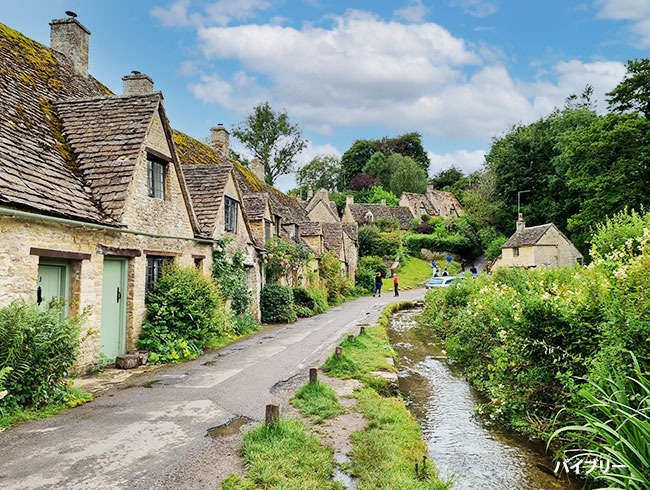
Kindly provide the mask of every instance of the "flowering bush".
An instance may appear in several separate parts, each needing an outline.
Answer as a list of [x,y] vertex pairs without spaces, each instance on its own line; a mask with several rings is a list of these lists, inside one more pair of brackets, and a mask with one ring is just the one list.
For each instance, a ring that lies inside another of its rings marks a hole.
[[272,283],[276,282],[283,277],[297,276],[301,268],[307,264],[313,255],[307,246],[301,243],[277,237],[273,237],[267,245],[267,250],[263,261],[265,266],[267,283]]
[[[427,293],[423,319],[444,342],[451,359],[464,370],[469,380],[487,396],[488,402],[479,407],[480,412],[531,436],[544,437],[563,422],[571,410],[582,408],[585,402],[579,393],[589,380],[596,384],[606,381],[612,370],[631,375],[634,371],[629,351],[633,352],[642,366],[650,364],[650,230],[646,227],[639,236],[629,237],[623,245],[602,256],[595,252],[590,267],[534,270],[499,269],[490,277],[464,281],[447,289],[433,290]],[[616,228],[606,227],[607,233],[612,236]],[[561,409],[569,409],[556,418]]]

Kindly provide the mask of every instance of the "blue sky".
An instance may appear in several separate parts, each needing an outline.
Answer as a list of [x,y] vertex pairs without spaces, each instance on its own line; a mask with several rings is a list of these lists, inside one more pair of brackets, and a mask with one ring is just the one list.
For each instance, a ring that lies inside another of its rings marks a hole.
[[[356,1],[300,0],[136,0],[25,0],[21,2],[1,0],[2,13],[0,21],[45,44],[49,44],[49,21],[73,9],[90,32],[90,72],[115,92],[122,93],[121,77],[134,69],[149,75],[165,96],[165,108],[173,126],[199,139],[208,135],[210,127],[222,122],[227,128],[240,121],[255,105],[268,99],[274,108],[286,110],[303,128],[310,145],[299,158],[299,165],[310,161],[315,154],[342,154],[356,139],[392,136],[418,130],[432,159],[431,173],[454,164],[467,171],[478,169],[493,137],[504,133],[512,124],[530,122],[561,105],[570,93],[580,93],[586,84],[593,85],[600,110],[606,107],[604,95],[624,77],[626,59],[646,56],[650,47],[650,0],[589,0],[585,1],[523,0]],[[278,186],[285,190],[293,186],[293,175],[280,178]]]

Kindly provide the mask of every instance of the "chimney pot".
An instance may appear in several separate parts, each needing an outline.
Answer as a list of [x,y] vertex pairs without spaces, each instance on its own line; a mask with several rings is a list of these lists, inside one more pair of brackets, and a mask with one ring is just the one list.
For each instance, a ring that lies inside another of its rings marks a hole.
[[428,182],[427,183],[427,193],[433,193],[434,189],[434,183],[430,181]]
[[313,189],[311,184],[308,184],[307,195],[307,199],[310,200],[312,199],[313,195]]
[[229,133],[222,124],[218,124],[217,126],[210,129],[211,134],[210,137],[210,142],[213,149],[221,156],[225,158],[229,158]]
[[153,93],[154,83],[150,77],[137,71],[131,71],[132,75],[127,75],[122,78],[123,84],[123,95],[135,95]]
[[53,19],[50,23],[50,47],[63,55],[72,62],[74,68],[80,75],[88,76],[89,41],[90,31],[86,28],[73,16],[61,19]]
[[516,230],[519,231],[525,229],[525,222],[523,218],[523,214],[521,213],[519,213],[518,218],[519,218],[516,224]]

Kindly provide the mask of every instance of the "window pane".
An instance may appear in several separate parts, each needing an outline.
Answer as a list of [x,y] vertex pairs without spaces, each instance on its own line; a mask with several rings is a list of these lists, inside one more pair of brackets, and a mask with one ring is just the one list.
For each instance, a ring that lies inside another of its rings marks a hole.
[[147,170],[148,186],[148,190],[149,196],[153,197],[154,195],[154,187],[153,166],[153,162],[149,160],[147,160]]

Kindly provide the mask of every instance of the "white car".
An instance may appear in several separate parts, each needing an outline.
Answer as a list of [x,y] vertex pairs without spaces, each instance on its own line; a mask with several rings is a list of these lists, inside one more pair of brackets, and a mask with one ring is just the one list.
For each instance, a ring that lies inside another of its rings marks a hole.
[[425,285],[425,289],[429,289],[437,287],[446,287],[450,286],[453,282],[464,280],[464,277],[446,276],[440,277],[435,277],[429,280]]

